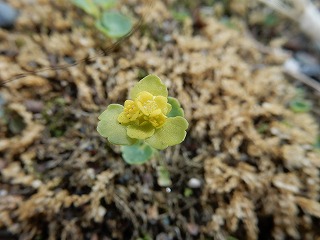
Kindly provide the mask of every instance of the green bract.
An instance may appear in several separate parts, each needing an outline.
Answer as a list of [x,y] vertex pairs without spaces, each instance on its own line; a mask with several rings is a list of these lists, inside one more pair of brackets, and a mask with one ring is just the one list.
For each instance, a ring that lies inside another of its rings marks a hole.
[[100,135],[108,139],[111,143],[121,145],[131,145],[137,142],[133,139],[129,138],[126,132],[126,127],[120,124],[117,120],[118,115],[123,111],[123,106],[118,104],[112,104],[107,107],[107,109],[97,118],[100,120],[97,127],[97,131],[101,134]]
[[122,153],[122,155],[126,162],[130,164],[140,164],[144,163],[150,159],[154,153],[154,149],[150,146],[141,142],[138,141],[138,142],[132,145],[128,146],[123,146],[121,147]]
[[[184,117],[184,113],[177,99],[168,96],[168,92],[166,87],[156,75],[148,75],[137,83],[130,91],[130,99],[125,101],[124,106],[117,104],[110,104],[107,108],[99,117],[99,121],[97,129],[100,135],[108,139],[111,143],[120,145],[131,146],[135,148],[123,148],[124,158],[130,163],[135,162],[139,163],[144,161],[151,156],[150,148],[147,153],[142,153],[142,149],[147,149],[146,145],[159,150],[181,143],[185,139],[188,122]],[[136,156],[136,160],[128,157],[131,154]]]

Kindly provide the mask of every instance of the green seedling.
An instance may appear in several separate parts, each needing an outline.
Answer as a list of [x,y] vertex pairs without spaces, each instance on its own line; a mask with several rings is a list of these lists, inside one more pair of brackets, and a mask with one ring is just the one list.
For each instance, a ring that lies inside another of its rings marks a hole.
[[289,107],[293,112],[298,113],[303,113],[308,112],[311,110],[312,106],[311,102],[305,99],[305,97],[306,93],[304,89],[300,88],[297,88],[296,91],[296,95],[289,103]]
[[174,11],[173,9],[172,14],[173,18],[177,21],[180,22],[184,22],[188,17],[189,19],[190,15],[188,12],[184,11]]
[[99,17],[100,13],[98,6],[94,1],[90,0],[72,0],[72,3],[83,10],[84,11],[88,14],[93,16],[97,18]]
[[189,188],[185,188],[184,191],[184,195],[185,197],[189,197],[193,194],[193,190]]
[[158,174],[157,182],[159,186],[164,187],[168,187],[172,185],[172,182],[170,178],[170,174],[166,167],[164,166],[158,166],[157,169],[157,176]]
[[152,237],[148,234],[143,234],[145,235],[136,239],[138,240],[152,240]]
[[257,127],[257,131],[261,134],[263,134],[267,132],[270,128],[269,124],[263,123],[259,124]]
[[95,25],[99,31],[100,31],[105,35],[111,38],[119,38],[129,33],[132,28],[132,24],[130,18],[112,9],[116,4],[116,0],[72,0],[73,3],[87,13],[95,18]]
[[293,99],[290,103],[289,105],[291,110],[294,112],[298,113],[302,113],[309,112],[311,110],[312,106],[311,102],[308,101],[303,99]]
[[229,236],[225,239],[230,240],[237,240],[239,239],[232,236]]
[[130,164],[141,164],[151,159],[158,150],[162,150],[170,146],[176,145],[180,143],[185,139],[188,122],[184,117],[184,113],[178,100],[168,96],[168,90],[157,75],[148,75],[137,83],[130,91],[130,99],[126,100],[123,106],[119,104],[110,104],[104,112],[100,115],[97,130],[100,135],[108,139],[108,141],[114,144],[123,146],[121,149],[124,160]]
[[117,12],[113,11],[105,12],[107,11],[103,12],[102,17],[96,21],[96,25],[97,29],[98,29],[107,36],[113,38],[117,38],[121,37],[125,35],[131,30],[132,26],[132,24],[129,18]]
[[263,22],[265,26],[270,27],[274,27],[278,25],[279,23],[279,18],[273,13],[269,13],[271,14],[266,15],[264,19],[264,22]]
[[116,0],[93,0],[93,2],[104,10],[107,10],[115,6],[116,4]]

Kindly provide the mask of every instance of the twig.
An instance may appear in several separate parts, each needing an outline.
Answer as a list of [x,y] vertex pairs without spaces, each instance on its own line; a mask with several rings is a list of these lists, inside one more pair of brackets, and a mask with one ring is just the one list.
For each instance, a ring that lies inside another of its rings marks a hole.
[[290,0],[292,6],[286,4],[284,0],[258,0],[261,2],[272,8],[293,21],[298,23],[300,30],[311,38],[318,48],[320,48],[320,14],[318,10],[314,4],[309,0]]
[[121,199],[121,197],[116,194],[114,194],[114,198],[116,206],[123,209],[124,212],[129,216],[131,220],[133,225],[134,225],[135,229],[139,229],[138,220],[135,215],[133,211],[131,209],[123,199]]
[[307,85],[320,93],[320,83],[314,80],[306,75],[299,72],[290,70],[284,69],[284,72],[291,77]]
[[296,17],[296,12],[292,9],[291,9],[286,5],[281,2],[282,1],[274,0],[261,0],[259,1],[267,5],[280,13],[285,16],[291,19],[292,20],[296,21],[295,15]]

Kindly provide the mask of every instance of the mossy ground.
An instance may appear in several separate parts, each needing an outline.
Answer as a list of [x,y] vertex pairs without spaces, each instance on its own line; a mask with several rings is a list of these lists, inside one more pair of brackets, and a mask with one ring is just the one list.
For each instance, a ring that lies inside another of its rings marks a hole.
[[[297,91],[283,73],[281,65],[287,56],[276,51],[266,51],[238,27],[220,22],[209,14],[203,17],[198,14],[173,15],[171,6],[177,11],[188,9],[190,1],[180,8],[177,1],[154,1],[152,8],[144,1],[128,0],[119,5],[119,10],[135,19],[144,16],[144,23],[136,33],[106,56],[99,55],[99,49],[108,47],[113,43],[95,29],[91,18],[66,1],[8,1],[21,12],[14,29],[0,31],[0,78],[3,82],[22,72],[49,69],[6,84],[0,90],[2,117],[0,121],[0,238],[46,239],[227,239],[233,237],[240,239],[282,239],[286,238],[316,239],[319,235],[320,154],[314,146],[320,126],[310,113],[294,113],[289,106]],[[181,102],[190,125],[186,139],[182,144],[163,151],[160,157],[140,166],[131,166],[122,161],[119,147],[111,145],[96,132],[99,114],[111,103],[123,103],[131,87],[144,76],[151,73],[159,76],[168,87],[170,94]],[[159,175],[164,166],[170,174],[171,186],[160,187]],[[53,68],[85,58],[88,60],[75,66],[57,70]],[[233,15],[231,7],[229,12],[223,14]]]

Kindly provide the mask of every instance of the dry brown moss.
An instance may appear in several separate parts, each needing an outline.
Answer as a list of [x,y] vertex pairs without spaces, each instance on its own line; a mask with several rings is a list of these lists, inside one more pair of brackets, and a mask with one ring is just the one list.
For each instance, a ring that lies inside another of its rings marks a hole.
[[[194,32],[190,18],[181,25],[173,21],[165,4],[157,0],[151,13],[147,15],[145,26],[110,56],[98,57],[94,61],[64,70],[39,72],[42,77],[32,76],[7,84],[0,92],[7,102],[6,108],[11,109],[24,119],[26,126],[21,133],[12,135],[6,124],[1,125],[4,137],[0,140],[1,170],[0,227],[28,239],[38,236],[51,239],[69,239],[96,238],[104,236],[120,239],[145,235],[175,237],[184,239],[206,237],[224,238],[230,235],[242,238],[257,239],[259,234],[279,239],[286,237],[312,239],[319,235],[319,180],[320,156],[312,147],[318,131],[318,125],[309,114],[295,114],[288,109],[287,105],[295,92],[283,75],[278,61],[284,58],[274,53],[261,53],[253,42],[238,32],[229,29],[212,19],[205,19],[206,27]],[[146,73],[156,73],[168,86],[172,95],[178,98],[183,105],[190,127],[186,141],[180,146],[166,150],[162,158],[167,161],[173,183],[170,193],[157,185],[156,172],[158,163],[154,160],[144,166],[128,166],[122,161],[117,147],[109,146],[96,133],[97,116],[107,104],[124,101],[130,87]],[[34,4],[27,1],[10,1],[23,11],[15,29],[11,31],[0,30],[0,48],[13,50],[17,57],[1,56],[0,79],[7,79],[25,69],[30,70],[67,63],[67,58],[74,59],[98,55],[94,47],[104,47],[109,44],[91,25],[90,19],[83,19],[88,26],[81,26],[80,12],[64,1],[57,1],[51,6],[50,1],[42,0]],[[191,177],[196,177],[204,183],[202,189],[196,189],[189,198],[183,194]],[[142,14],[150,10],[140,2],[128,1],[132,9],[123,5],[122,10]],[[32,113],[24,106],[27,99],[42,101],[46,107],[37,113]],[[53,131],[49,126],[58,126],[62,133]]]

